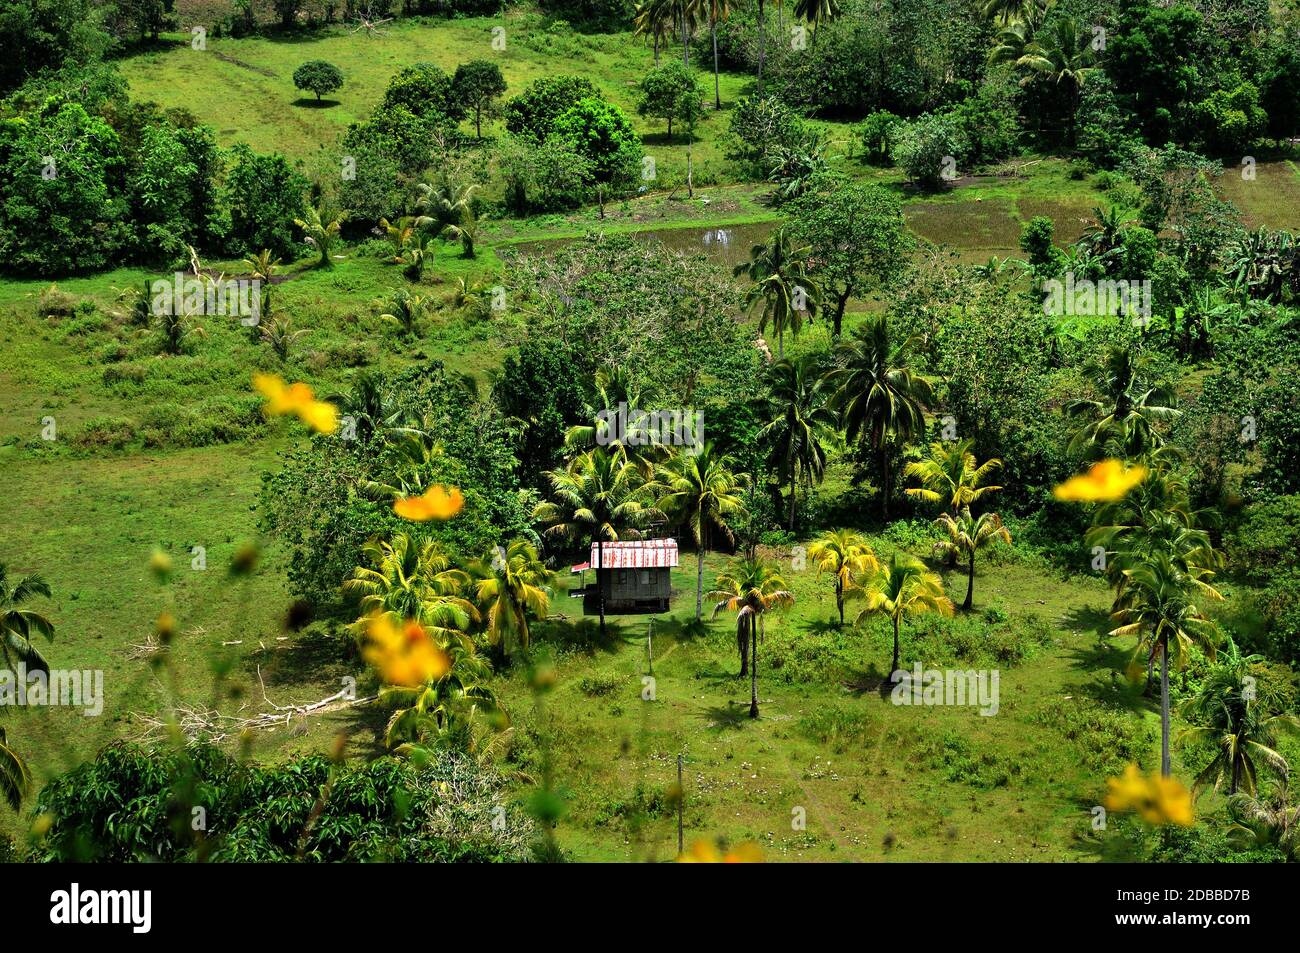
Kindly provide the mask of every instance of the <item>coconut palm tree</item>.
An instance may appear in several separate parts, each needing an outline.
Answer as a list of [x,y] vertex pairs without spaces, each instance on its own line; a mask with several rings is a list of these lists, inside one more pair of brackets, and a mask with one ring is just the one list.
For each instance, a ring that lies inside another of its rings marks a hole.
[[763,560],[744,558],[735,561],[730,569],[717,577],[715,590],[709,592],[709,598],[718,600],[714,608],[714,618],[723,608],[737,613],[737,643],[741,654],[741,677],[745,676],[747,666],[751,679],[751,702],[749,718],[759,717],[757,685],[757,649],[765,628],[765,619],[768,611],[793,604],[794,598],[776,567],[771,563]]
[[945,512],[938,517],[934,524],[947,532],[948,539],[939,543],[937,548],[956,557],[964,556],[967,560],[968,588],[962,607],[963,611],[970,611],[973,604],[973,589],[975,570],[976,553],[997,539],[1010,544],[1011,536],[997,513],[983,513],[977,518],[972,515],[969,506],[964,506],[957,514]]
[[1110,615],[1113,623],[1120,623],[1109,633],[1114,636],[1136,635],[1139,639],[1138,651],[1147,650],[1149,654],[1157,654],[1161,662],[1161,706],[1162,776],[1171,775],[1169,687],[1169,658],[1171,651],[1176,652],[1182,665],[1193,645],[1200,645],[1210,656],[1214,654],[1215,642],[1212,624],[1193,599],[1197,591],[1211,599],[1222,599],[1222,595],[1208,585],[1194,585],[1196,581],[1174,563],[1167,554],[1157,553],[1145,562],[1125,570],[1126,584],[1119,608]]
[[1062,17],[1049,24],[1047,29],[1035,32],[1023,55],[1016,61],[1016,65],[1030,70],[1032,74],[1042,78],[1065,91],[1067,106],[1067,139],[1072,141],[1074,121],[1083,84],[1096,68],[1091,34],[1082,29],[1077,20]]
[[1003,465],[1001,459],[991,458],[982,464],[978,463],[972,450],[973,439],[930,443],[927,457],[910,463],[905,467],[904,477],[917,479],[922,486],[904,489],[907,496],[927,502],[941,504],[948,512],[956,514],[964,507],[970,507],[987,495],[1002,489],[1000,485],[985,485],[984,481]]
[[416,224],[433,226],[430,234],[436,235],[445,230],[452,238],[462,243],[462,258],[476,258],[474,243],[478,233],[479,224],[473,203],[474,194],[478,189],[478,185],[466,183],[456,184],[445,180],[440,186],[427,183],[417,183],[418,205],[423,214]]
[[462,633],[478,615],[474,605],[460,594],[469,582],[468,574],[454,566],[432,540],[417,540],[399,531],[386,541],[370,541],[362,547],[362,555],[367,564],[356,567],[343,585],[344,592],[359,598],[361,616],[353,628],[361,632],[376,613],[390,613],[399,619],[415,619],[431,633],[443,639]]
[[294,219],[295,224],[305,233],[307,243],[321,253],[318,267],[333,268],[330,250],[339,236],[345,215],[322,205],[321,207],[308,207],[305,219]]
[[[644,473],[618,448],[598,447],[577,456],[566,468],[550,470],[547,475],[552,487],[551,500],[540,503],[533,511],[533,519],[547,527],[543,536],[564,541],[571,545],[589,542],[597,546],[598,563],[603,565],[603,542],[639,537],[641,529],[653,521],[663,519],[663,514],[649,502]],[[606,633],[604,588],[597,585],[601,637]]]
[[848,442],[861,437],[876,454],[881,480],[881,517],[887,519],[891,484],[889,453],[891,442],[912,440],[925,431],[925,405],[933,400],[930,384],[906,365],[910,341],[896,342],[892,337],[887,319],[883,315],[867,319],[851,337],[841,340],[836,349],[837,366],[828,374],[828,381],[835,390],[833,402],[840,411]]
[[1085,247],[1097,258],[1106,258],[1123,246],[1123,232],[1126,226],[1136,218],[1131,211],[1119,205],[1111,204],[1108,208],[1094,207],[1093,212],[1094,221],[1086,227],[1080,242]]
[[0,794],[15,812],[19,810],[23,799],[31,788],[32,777],[25,761],[9,743],[4,728],[0,726]]
[[844,592],[857,579],[878,571],[880,565],[868,543],[859,533],[844,528],[826,532],[808,547],[807,555],[816,565],[819,573],[830,573],[834,579],[834,588],[840,627],[844,625]]
[[48,671],[48,663],[33,642],[34,635],[38,634],[53,642],[55,624],[42,613],[24,607],[24,603],[37,596],[52,598],[51,588],[43,578],[34,574],[23,576],[11,585],[6,564],[0,563],[0,651],[8,667],[12,668],[15,660],[24,664],[30,670]]
[[1126,347],[1116,346],[1109,349],[1100,364],[1094,368],[1094,387],[1100,397],[1079,399],[1065,405],[1066,415],[1084,420],[1070,440],[1070,451],[1098,458],[1108,454],[1114,441],[1121,441],[1129,455],[1137,455],[1163,443],[1156,424],[1177,419],[1182,413],[1175,408],[1172,391],[1163,385],[1148,382],[1144,375],[1147,361]]
[[479,655],[472,641],[462,635],[444,639],[434,638],[450,660],[447,672],[421,685],[384,685],[379,692],[377,704],[394,709],[385,729],[385,745],[400,754],[410,755],[431,750],[450,749],[478,753],[484,721],[501,722],[501,712],[490,682],[492,667],[486,659]]
[[598,368],[594,377],[594,401],[584,407],[584,417],[591,422],[570,427],[565,434],[565,446],[571,450],[584,450],[599,446],[620,450],[639,463],[647,464],[659,456],[658,435],[647,426],[645,418],[635,416],[632,412],[643,409],[643,396],[630,371],[624,366]]
[[890,673],[899,670],[900,628],[902,623],[919,615],[933,613],[948,616],[953,615],[954,605],[944,594],[941,576],[927,569],[923,561],[904,553],[895,553],[887,564],[881,564],[877,571],[851,583],[846,592],[846,599],[864,599],[866,606],[855,619],[855,627],[871,615],[884,614],[891,620],[893,634],[893,651]]
[[549,589],[554,584],[555,573],[546,568],[533,545],[525,539],[515,539],[503,550],[499,550],[470,570],[478,578],[473,587],[475,601],[483,611],[486,635],[490,644],[502,646],[510,653],[517,647],[527,649],[530,643],[529,617],[545,619],[549,610]]
[[717,26],[719,22],[727,20],[731,13],[730,0],[705,0],[708,4],[710,29],[713,57],[713,63],[715,78],[715,110],[721,110],[720,93],[720,80],[719,59],[717,41]]
[[657,68],[660,64],[660,47],[667,34],[674,29],[673,25],[675,10],[678,0],[645,0],[634,5],[633,35],[647,35],[653,38],[654,63]]
[[425,296],[414,294],[405,288],[399,288],[392,292],[387,301],[378,300],[374,303],[376,308],[384,309],[379,316],[380,320],[397,328],[401,336],[408,339],[419,335],[422,321],[430,302]]
[[790,497],[789,510],[789,530],[794,531],[798,480],[802,477],[806,484],[820,483],[824,476],[826,454],[821,441],[824,435],[835,427],[838,419],[829,404],[829,390],[823,377],[818,376],[813,358],[807,356],[797,361],[780,360],[769,369],[771,395],[767,410],[768,422],[759,433],[759,441],[769,448],[769,462],[777,472],[788,476]]
[[261,340],[268,345],[276,356],[282,363],[287,361],[294,346],[298,340],[310,333],[310,329],[294,329],[292,318],[287,315],[280,315],[261,323],[259,330]]
[[717,452],[712,443],[706,443],[697,453],[679,453],[657,468],[654,490],[658,500],[658,507],[668,518],[682,522],[688,527],[697,549],[697,578],[696,621],[702,618],[703,592],[703,570],[710,530],[717,531],[731,543],[735,539],[729,520],[746,512],[741,492],[749,483],[749,474],[731,472],[730,458]]
[[770,320],[778,338],[778,359],[783,357],[783,336],[788,329],[796,338],[806,315],[810,320],[815,315],[819,300],[819,286],[809,272],[809,257],[812,247],[795,245],[789,225],[782,225],[775,230],[767,242],[753,245],[749,262],[738,264],[734,269],[735,276],[746,275],[754,282],[746,293],[745,306],[748,311],[760,300],[764,304],[759,325],[759,334],[764,333]]
[[793,11],[795,17],[802,19],[813,27],[813,44],[815,45],[817,31],[821,22],[836,18],[841,11],[837,0],[795,0]]
[[404,413],[393,391],[388,386],[382,374],[364,369],[357,373],[348,391],[326,398],[338,407],[340,417],[351,417],[356,437],[364,443],[376,435],[386,436],[403,432]]
[[1054,0],[986,0],[982,8],[983,17],[1005,28],[1015,23],[1040,22],[1043,14],[1053,4]]
[[1226,782],[1231,796],[1241,791],[1254,796],[1257,792],[1257,760],[1285,779],[1289,772],[1287,761],[1275,746],[1282,731],[1294,732],[1300,729],[1300,720],[1293,714],[1277,711],[1287,704],[1281,693],[1260,691],[1260,683],[1267,684],[1259,675],[1265,659],[1259,655],[1243,655],[1233,640],[1229,639],[1224,653],[1196,694],[1182,705],[1183,714],[1193,726],[1183,731],[1179,737],[1180,742],[1206,740],[1215,743],[1215,757],[1196,778],[1194,790],[1211,784],[1216,791]]

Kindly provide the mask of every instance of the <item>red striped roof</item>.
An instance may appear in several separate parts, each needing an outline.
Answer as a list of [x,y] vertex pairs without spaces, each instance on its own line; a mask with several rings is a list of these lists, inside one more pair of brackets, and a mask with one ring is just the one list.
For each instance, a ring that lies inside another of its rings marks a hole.
[[674,539],[654,539],[596,543],[591,544],[590,566],[597,568],[617,569],[668,568],[679,566],[679,555],[677,543]]

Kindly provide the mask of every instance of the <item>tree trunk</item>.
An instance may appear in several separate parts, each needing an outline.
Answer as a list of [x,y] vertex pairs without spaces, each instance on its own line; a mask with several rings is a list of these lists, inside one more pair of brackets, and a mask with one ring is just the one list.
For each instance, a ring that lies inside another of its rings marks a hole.
[[975,553],[973,549],[969,555],[968,580],[968,587],[964,602],[962,607],[965,612],[971,611],[973,603],[973,589],[975,570]]
[[763,6],[763,0],[759,0],[758,7],[759,49],[758,70],[757,77],[758,81],[759,95],[763,95],[763,70],[765,51],[764,4]]
[[737,631],[737,641],[741,662],[739,676],[743,678],[748,673],[749,617],[738,618]]
[[711,6],[711,15],[710,19],[714,65],[715,79],[715,110],[721,110],[720,97],[719,59],[718,54],[716,28],[716,9]]
[[893,653],[890,674],[898,670],[899,664],[899,623],[897,618],[892,618],[893,628]]
[[844,623],[844,610],[843,587],[843,582],[841,578],[837,576],[835,586],[836,601],[839,619],[839,624],[842,629]]
[[596,573],[596,582],[598,593],[598,599],[600,634],[603,642],[606,635],[605,600],[604,589],[601,578],[601,574],[604,570],[603,563],[603,539],[597,539],[598,566]]
[[793,533],[795,527],[796,505],[796,478],[797,472],[792,467],[792,474],[790,482],[790,497],[789,520],[789,531]]
[[703,572],[705,553],[705,549],[702,531],[697,558],[697,597],[695,618],[698,623],[702,617],[702,594]]
[[481,139],[481,107],[476,107],[476,138]]
[[1170,733],[1169,680],[1168,638],[1166,634],[1161,640],[1162,667],[1161,678],[1161,728],[1162,754],[1161,771],[1163,778],[1171,777]]
[[751,625],[752,640],[750,674],[751,680],[751,704],[748,717],[755,719],[759,717],[757,686],[757,657],[759,626],[763,622],[761,614],[759,618],[759,625]]
[[890,494],[889,477],[888,450],[882,433],[878,452],[879,458],[878,464],[881,478],[881,510],[882,520],[887,521],[889,514],[889,498]]
[[653,40],[654,44],[654,62],[656,69],[660,64],[660,33],[657,28],[654,32]]
[[667,134],[669,141],[671,141],[672,135],[672,126],[673,118],[671,115],[668,117]]
[[841,334],[842,322],[850,292],[847,288],[842,294],[838,296],[837,305],[833,320],[833,337],[839,338]]

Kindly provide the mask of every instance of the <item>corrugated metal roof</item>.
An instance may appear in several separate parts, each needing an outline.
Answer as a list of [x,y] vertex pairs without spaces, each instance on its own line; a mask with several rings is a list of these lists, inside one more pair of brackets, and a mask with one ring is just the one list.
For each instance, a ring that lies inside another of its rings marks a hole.
[[591,567],[611,569],[671,568],[679,565],[679,555],[677,543],[674,539],[656,539],[606,542],[601,546],[595,543],[591,544],[590,563]]

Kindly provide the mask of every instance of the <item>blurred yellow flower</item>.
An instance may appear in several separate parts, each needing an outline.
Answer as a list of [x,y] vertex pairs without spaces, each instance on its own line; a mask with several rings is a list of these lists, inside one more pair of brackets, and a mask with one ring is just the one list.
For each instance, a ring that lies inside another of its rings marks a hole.
[[755,843],[741,843],[723,855],[718,849],[715,843],[709,840],[701,839],[693,842],[687,850],[676,859],[680,863],[764,863],[762,851]]
[[1110,778],[1107,782],[1109,791],[1103,803],[1109,811],[1135,811],[1147,823],[1158,826],[1168,824],[1192,826],[1194,818],[1191,792],[1175,778],[1166,778],[1155,772],[1148,776],[1143,775],[1136,765],[1130,764],[1121,778]]
[[374,666],[385,684],[407,687],[417,687],[442,678],[450,669],[451,661],[446,652],[436,644],[427,631],[416,620],[406,620],[399,627],[389,614],[376,614],[368,622],[362,653],[365,660]]
[[455,486],[446,487],[436,484],[431,486],[420,496],[399,498],[394,504],[394,513],[403,518],[414,521],[421,522],[432,519],[445,520],[452,518],[463,508],[464,500],[461,491]]
[[1095,464],[1085,473],[1072,477],[1054,489],[1054,496],[1060,500],[1074,502],[1112,502],[1120,500],[1145,479],[1148,471],[1143,465],[1126,469],[1122,461],[1108,458]]
[[253,385],[266,399],[265,412],[271,416],[294,414],[312,429],[322,433],[333,433],[338,427],[337,408],[329,402],[317,400],[310,386],[301,382],[287,385],[278,375],[258,373],[253,375]]

